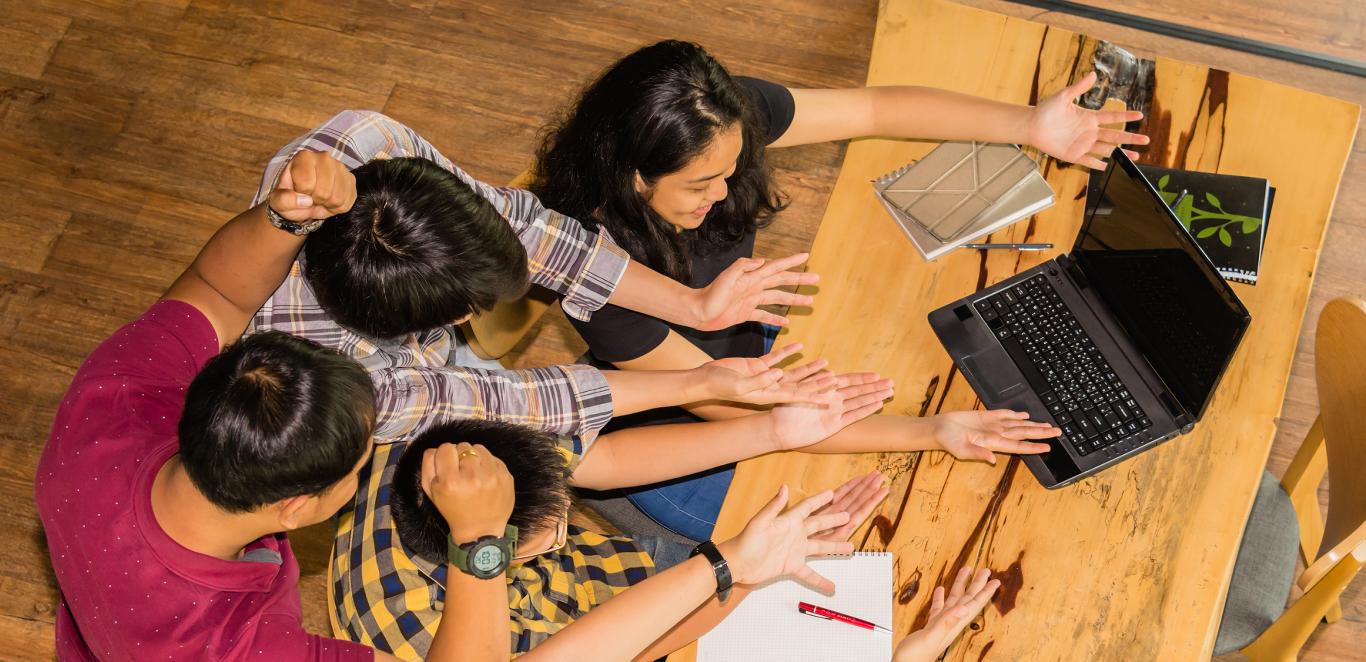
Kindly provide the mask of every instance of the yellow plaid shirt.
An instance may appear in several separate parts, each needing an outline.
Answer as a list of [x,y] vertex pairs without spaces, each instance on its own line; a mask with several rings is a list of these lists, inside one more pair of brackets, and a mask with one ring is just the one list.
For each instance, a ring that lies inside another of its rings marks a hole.
[[[393,472],[408,442],[376,446],[374,459],[360,475],[360,488],[354,503],[342,511],[332,557],[330,593],[340,636],[390,652],[403,659],[417,661],[424,657],[436,632],[446,597],[444,586],[446,565],[417,556],[403,546],[392,523],[389,501]],[[653,574],[655,568],[650,556],[629,538],[605,536],[570,525],[566,547],[522,562],[510,571],[507,578],[510,607],[510,635],[514,657],[525,652],[608,599]],[[577,437],[564,436],[559,449],[571,469],[581,457],[581,445]]]

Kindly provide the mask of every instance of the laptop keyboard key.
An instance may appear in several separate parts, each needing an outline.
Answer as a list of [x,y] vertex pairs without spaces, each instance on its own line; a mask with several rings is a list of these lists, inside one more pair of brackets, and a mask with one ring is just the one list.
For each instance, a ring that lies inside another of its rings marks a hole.
[[1087,416],[1083,414],[1074,419],[1080,431],[1087,437],[1093,437],[1097,435],[1098,431],[1090,421]]
[[1152,427],[1128,389],[1043,274],[1038,274],[973,304],[1064,432],[1062,439],[1082,453],[1095,451],[1135,432],[1130,426],[1141,429]]
[[1085,415],[1097,429],[1107,429],[1110,427],[1103,416],[1096,410],[1086,410]]

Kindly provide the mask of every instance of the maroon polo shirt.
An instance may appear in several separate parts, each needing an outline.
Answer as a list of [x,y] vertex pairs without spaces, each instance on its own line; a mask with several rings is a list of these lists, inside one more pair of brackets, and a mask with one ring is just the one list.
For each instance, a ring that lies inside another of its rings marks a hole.
[[58,411],[35,477],[36,500],[62,597],[56,617],[56,647],[60,660],[372,660],[374,652],[367,647],[309,634],[302,629],[297,563],[285,534],[270,535],[249,545],[242,561],[227,561],[188,550],[170,538],[158,524],[150,504],[151,485],[159,469],[177,450],[177,430],[187,387],[200,368],[219,351],[215,331],[201,312],[184,302],[158,301],[139,319],[125,326],[94,350],[78,371]]

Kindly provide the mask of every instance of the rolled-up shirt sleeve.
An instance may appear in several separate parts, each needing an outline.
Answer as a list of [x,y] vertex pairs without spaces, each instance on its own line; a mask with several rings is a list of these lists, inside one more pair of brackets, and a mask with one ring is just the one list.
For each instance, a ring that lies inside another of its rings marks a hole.
[[377,443],[410,440],[432,426],[460,419],[496,420],[530,427],[560,435],[579,435],[587,445],[612,417],[612,400],[609,386],[600,371],[589,366],[565,365],[545,368],[500,371],[450,366],[435,368],[393,368],[371,372],[375,388],[377,417],[374,433]]
[[589,320],[593,312],[603,307],[623,277],[629,258],[606,234],[587,229],[577,220],[546,208],[533,193],[519,189],[495,187],[475,179],[452,162],[412,129],[378,112],[348,109],[338,114],[319,127],[295,140],[277,153],[269,162],[254,200],[254,205],[266,199],[289,161],[300,151],[304,149],[328,153],[352,170],[376,158],[421,157],[432,161],[451,172],[490,202],[513,228],[527,253],[531,282],[563,295],[561,305],[567,315],[575,319]]

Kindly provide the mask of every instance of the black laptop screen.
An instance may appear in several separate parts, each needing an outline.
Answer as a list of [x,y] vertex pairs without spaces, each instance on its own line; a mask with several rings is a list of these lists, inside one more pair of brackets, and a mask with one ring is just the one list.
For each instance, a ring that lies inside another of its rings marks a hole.
[[1194,417],[1200,417],[1247,324],[1248,314],[1225,283],[1129,160],[1117,152],[1104,176],[1103,192],[1081,233],[1073,253],[1087,279],[1180,403]]

